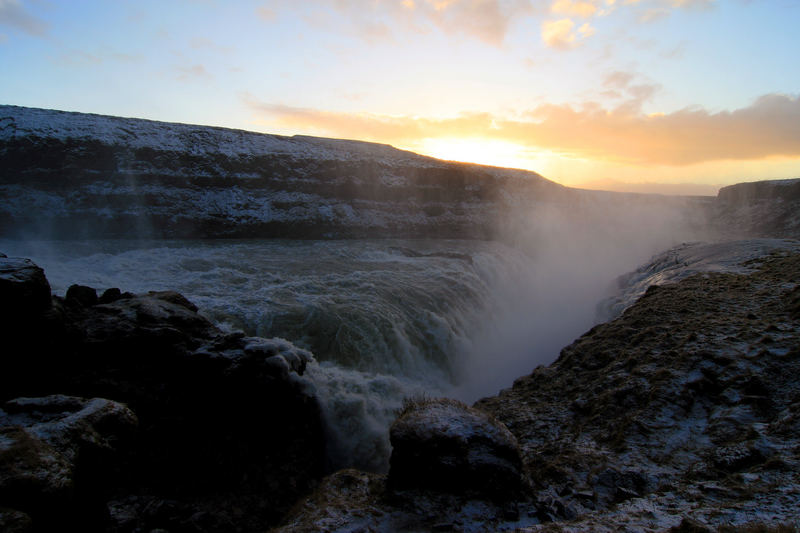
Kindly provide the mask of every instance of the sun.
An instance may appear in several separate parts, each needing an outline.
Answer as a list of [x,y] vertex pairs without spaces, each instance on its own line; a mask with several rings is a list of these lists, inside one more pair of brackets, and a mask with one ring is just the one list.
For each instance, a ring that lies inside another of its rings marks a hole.
[[510,142],[492,139],[480,138],[426,138],[421,141],[415,151],[434,157],[445,160],[474,163],[511,168],[519,168],[531,170],[535,160],[526,156],[526,150],[523,146]]

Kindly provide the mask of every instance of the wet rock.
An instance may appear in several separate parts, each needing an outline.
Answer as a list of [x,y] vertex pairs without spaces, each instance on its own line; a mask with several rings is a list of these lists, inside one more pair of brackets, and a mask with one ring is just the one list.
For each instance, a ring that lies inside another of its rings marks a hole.
[[[250,530],[261,530],[276,522],[324,471],[324,436],[319,407],[312,384],[301,374],[313,356],[284,340],[248,338],[241,334],[225,334],[198,313],[196,306],[178,293],[165,291],[133,296],[114,291],[103,297],[102,305],[78,305],[74,289],[71,300],[55,297],[47,309],[26,319],[24,329],[0,324],[3,341],[15,349],[5,351],[0,358],[0,402],[19,396],[47,396],[55,394],[106,398],[129,405],[141,422],[134,441],[120,457],[106,486],[122,494],[148,493],[155,501],[179,500],[181,511],[171,519],[156,523],[141,506],[118,506],[119,516],[128,515],[133,529],[182,528],[191,522],[193,530],[215,530],[213,524],[235,519],[231,509],[245,506]],[[43,465],[46,457],[53,457],[51,472],[58,472],[60,456],[69,459],[68,446],[57,447],[50,439],[30,447],[32,457]],[[21,399],[7,404],[6,412],[21,416]],[[68,466],[64,467],[65,492],[72,491]],[[34,464],[27,464],[26,471],[35,472]],[[34,410],[47,413],[41,405]]]
[[621,502],[628,499],[641,496],[647,492],[648,482],[647,478],[643,473],[634,471],[626,471],[622,472],[612,469],[606,469],[590,480],[595,492],[595,496],[598,502],[603,505],[607,505]]
[[123,404],[103,399],[90,399],[56,395],[42,398],[21,398],[5,403],[0,411],[0,503],[25,512],[39,531],[57,524],[62,530],[70,525],[101,524],[105,518],[102,495],[113,471],[113,461],[120,444],[131,440],[137,424],[136,416]]
[[432,489],[446,492],[474,494],[493,499],[502,499],[519,493],[521,489],[521,460],[517,441],[504,425],[482,412],[453,400],[439,399],[410,402],[391,427],[390,438],[393,449],[390,461],[389,484],[396,488]]
[[122,298],[122,294],[119,288],[110,288],[105,290],[99,298],[98,301],[99,304],[104,304],[113,302]]
[[50,305],[51,290],[43,270],[28,259],[2,257],[0,261],[0,320],[12,319],[16,322],[21,319],[26,319],[34,313],[45,311]]
[[18,510],[0,507],[0,531],[7,533],[28,533],[33,531],[33,524],[30,516]]
[[683,518],[680,524],[670,529],[668,533],[713,533],[714,530],[699,521],[689,518]]
[[89,307],[98,303],[98,298],[96,289],[86,286],[74,284],[70,286],[67,291],[65,297],[67,303],[75,303],[84,307]]
[[292,372],[302,375],[305,371],[307,364],[314,359],[310,352],[297,348],[289,342],[282,339],[268,339],[253,337],[242,338],[244,352],[249,356],[254,357],[263,358],[264,363],[270,367],[278,370],[281,375]]

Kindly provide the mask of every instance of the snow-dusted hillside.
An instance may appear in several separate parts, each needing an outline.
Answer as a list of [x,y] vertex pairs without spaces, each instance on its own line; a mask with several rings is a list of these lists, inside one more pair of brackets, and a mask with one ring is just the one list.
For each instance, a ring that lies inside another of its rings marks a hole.
[[90,236],[221,237],[287,237],[418,236],[489,237],[499,217],[516,203],[563,195],[566,189],[531,172],[440,161],[380,144],[300,136],[286,137],[219,128],[9,106],[0,106],[0,235],[75,238]]

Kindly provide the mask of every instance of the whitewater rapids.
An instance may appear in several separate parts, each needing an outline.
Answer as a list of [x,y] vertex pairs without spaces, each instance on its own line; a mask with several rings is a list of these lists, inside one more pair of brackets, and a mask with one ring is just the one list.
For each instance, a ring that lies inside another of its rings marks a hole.
[[540,364],[551,363],[561,348],[594,324],[594,303],[600,300],[608,286],[562,270],[559,277],[534,258],[516,249],[497,242],[442,240],[426,241],[370,240],[326,241],[264,240],[260,241],[0,241],[0,250],[11,256],[27,256],[44,268],[55,294],[64,295],[68,286],[76,283],[102,290],[112,287],[136,293],[152,290],[177,290],[198,306],[201,313],[225,330],[243,330],[249,335],[284,338],[313,353],[317,361],[308,372],[322,404],[330,436],[329,458],[331,469],[350,466],[377,471],[386,470],[390,450],[387,429],[406,396],[453,396],[468,402],[493,393]]

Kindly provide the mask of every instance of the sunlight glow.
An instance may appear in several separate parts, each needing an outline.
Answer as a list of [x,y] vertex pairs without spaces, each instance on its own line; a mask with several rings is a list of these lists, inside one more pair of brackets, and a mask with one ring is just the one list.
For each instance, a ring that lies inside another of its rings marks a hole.
[[445,160],[475,163],[496,166],[533,170],[536,165],[535,159],[526,154],[530,151],[519,144],[505,141],[482,138],[427,138],[422,140],[416,150],[423,154]]

